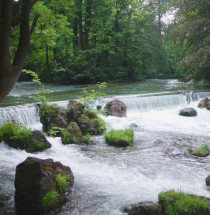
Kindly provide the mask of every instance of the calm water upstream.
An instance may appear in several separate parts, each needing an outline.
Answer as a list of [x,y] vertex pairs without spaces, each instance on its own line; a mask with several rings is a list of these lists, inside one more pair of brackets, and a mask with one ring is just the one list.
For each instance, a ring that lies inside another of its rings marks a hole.
[[[124,207],[144,200],[157,201],[159,193],[170,189],[179,190],[194,194],[210,197],[210,191],[205,184],[205,179],[210,173],[210,156],[203,158],[192,157],[188,152],[189,147],[199,147],[206,144],[210,146],[210,111],[197,108],[198,102],[205,97],[210,97],[210,90],[208,86],[180,83],[175,80],[151,80],[132,84],[111,85],[106,90],[108,97],[96,102],[103,106],[115,96],[125,102],[128,108],[126,118],[107,117],[102,116],[108,126],[108,130],[128,128],[132,123],[136,124],[134,139],[134,147],[123,148],[115,148],[106,144],[102,135],[93,137],[94,145],[62,145],[60,138],[47,138],[52,143],[52,148],[40,153],[32,154],[10,148],[2,142],[0,146],[0,203],[0,214],[15,214],[14,205],[14,181],[16,165],[25,160],[28,156],[32,156],[45,159],[51,158],[71,167],[75,177],[75,184],[71,194],[69,194],[67,203],[57,210],[50,214],[55,215],[122,215]],[[14,118],[32,129],[41,129],[38,108],[33,104],[29,104],[0,108],[0,125],[6,120]],[[65,107],[69,99],[78,97],[83,86],[62,86],[48,85],[47,88],[53,88],[54,93],[48,95],[50,100]],[[3,104],[13,105],[28,101],[26,96],[36,93],[36,86],[30,83],[19,83]],[[198,113],[198,117],[188,118],[179,116],[179,110],[185,107],[194,107]],[[186,96],[178,94],[178,90],[191,89],[196,91],[196,101],[186,102]]]

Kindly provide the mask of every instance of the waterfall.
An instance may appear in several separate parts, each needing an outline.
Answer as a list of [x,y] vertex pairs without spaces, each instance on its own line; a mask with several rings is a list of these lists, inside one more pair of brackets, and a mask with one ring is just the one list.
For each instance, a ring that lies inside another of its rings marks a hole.
[[0,108],[0,125],[3,125],[6,121],[10,120],[14,120],[19,123],[23,124],[25,126],[29,126],[39,121],[39,109],[37,105],[35,104],[29,104],[25,105],[11,106]]

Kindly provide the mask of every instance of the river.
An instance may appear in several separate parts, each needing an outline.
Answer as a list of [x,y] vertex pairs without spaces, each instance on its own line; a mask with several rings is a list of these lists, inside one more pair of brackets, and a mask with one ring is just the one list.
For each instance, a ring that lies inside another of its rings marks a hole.
[[[149,81],[118,85],[114,84],[106,88],[107,97],[97,102],[103,106],[110,100],[116,97],[125,102],[128,108],[126,118],[108,117],[102,116],[108,126],[108,130],[127,128],[134,122],[137,126],[134,130],[134,146],[125,148],[115,148],[106,144],[102,135],[93,137],[94,145],[62,145],[60,138],[47,137],[53,147],[41,153],[30,154],[23,151],[10,148],[2,142],[0,146],[0,203],[0,214],[15,214],[14,203],[14,182],[16,165],[25,160],[28,156],[32,156],[45,159],[51,158],[71,167],[75,177],[75,183],[72,192],[67,196],[68,202],[50,214],[57,215],[122,215],[124,207],[142,201],[157,201],[159,193],[173,189],[204,196],[210,197],[210,189],[205,186],[205,179],[210,173],[210,157],[200,158],[190,155],[188,151],[189,147],[200,147],[206,144],[210,146],[210,111],[197,108],[198,102],[205,97],[210,97],[210,92],[208,87],[191,83],[184,84],[174,80],[149,80]],[[4,104],[14,105],[0,108],[0,125],[7,119],[14,118],[32,129],[42,129],[39,120],[39,112],[37,106],[33,104],[17,105],[13,104],[21,104],[28,95],[34,94],[35,88],[31,88],[31,84],[23,83],[17,85]],[[50,96],[50,100],[57,104],[65,107],[69,99],[78,97],[83,86],[70,87],[66,86],[59,87],[51,85],[55,92]],[[179,116],[179,110],[185,107],[194,107],[197,111],[199,116],[190,118]],[[178,93],[178,90],[191,89],[197,91],[194,98],[187,102],[186,96]],[[27,87],[22,89],[21,85]]]

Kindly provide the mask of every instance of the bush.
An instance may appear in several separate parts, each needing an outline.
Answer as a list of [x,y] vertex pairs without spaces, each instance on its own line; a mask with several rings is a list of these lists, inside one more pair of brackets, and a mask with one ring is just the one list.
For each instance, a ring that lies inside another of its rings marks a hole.
[[127,129],[123,130],[114,130],[109,132],[104,135],[105,139],[108,143],[112,145],[121,147],[126,146],[131,146],[133,143],[133,139],[134,133],[133,129]]

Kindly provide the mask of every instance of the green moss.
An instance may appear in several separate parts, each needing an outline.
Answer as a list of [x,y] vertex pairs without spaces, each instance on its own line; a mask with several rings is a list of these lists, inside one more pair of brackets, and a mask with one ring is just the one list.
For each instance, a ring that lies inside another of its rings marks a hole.
[[32,132],[25,127],[23,125],[12,122],[6,122],[0,129],[0,137],[10,146],[17,149],[17,148],[24,149],[26,148],[31,139]]
[[53,190],[48,192],[44,195],[44,196],[42,200],[42,205],[45,210],[49,210],[47,209],[52,208],[54,207],[58,204],[59,200],[59,193],[57,191]]
[[186,194],[182,192],[169,191],[169,192],[164,193],[160,193],[158,197],[161,205],[165,212],[165,215],[206,215],[209,213],[208,208],[210,205],[210,201],[207,200],[197,196],[193,195]]
[[117,146],[128,146],[133,144],[133,139],[134,133],[133,129],[127,129],[123,130],[114,130],[109,132],[104,135],[105,139],[109,144]]
[[210,153],[210,149],[208,145],[205,145],[201,148],[199,148],[195,150],[189,149],[190,154],[200,157],[205,157],[209,155]]
[[42,151],[47,148],[49,148],[45,141],[40,140],[36,139],[37,140],[33,139],[27,146],[26,151],[30,153],[38,151]]
[[80,129],[76,123],[77,122],[71,122],[65,131],[63,131],[61,137],[62,135],[61,139],[63,144],[70,144],[74,143],[78,144],[82,143],[83,138],[82,133]]

